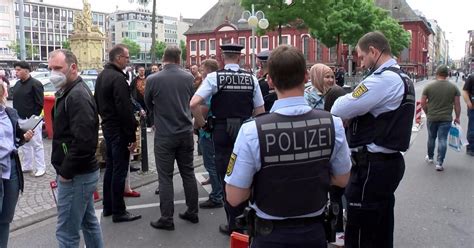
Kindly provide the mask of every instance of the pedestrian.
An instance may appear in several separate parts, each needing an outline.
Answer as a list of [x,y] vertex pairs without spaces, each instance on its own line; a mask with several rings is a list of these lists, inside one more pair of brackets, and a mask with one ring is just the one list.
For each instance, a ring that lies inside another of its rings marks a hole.
[[159,66],[157,64],[153,64],[151,67],[151,74],[150,75],[155,73],[158,72],[159,72]]
[[129,87],[127,83],[127,76],[123,71],[129,62],[129,52],[126,46],[118,44],[109,51],[109,62],[104,66],[104,70],[99,74],[96,82],[94,95],[98,110],[102,120],[101,125],[107,149],[106,164],[103,187],[103,216],[107,217],[112,215],[113,222],[120,222],[133,221],[141,218],[141,215],[136,215],[127,211],[123,196],[124,192],[126,176],[128,172],[130,152],[134,151],[136,147],[136,136],[137,122],[134,116],[133,107]]
[[[208,209],[213,208],[219,208],[223,207],[223,189],[216,170],[214,146],[212,138],[212,133],[207,129],[199,128],[199,141],[202,152],[204,166],[209,174],[209,179],[208,179],[212,189],[209,195],[209,199],[199,204],[200,208]],[[218,70],[218,62],[213,59],[205,59],[201,64],[202,76],[204,80],[209,74]],[[210,109],[211,98],[207,98],[205,103],[201,105],[201,111],[204,119],[212,118],[212,112],[208,110]]]
[[472,74],[467,77],[467,78],[463,87],[463,89],[462,94],[467,107],[468,121],[468,125],[466,134],[469,144],[466,148],[466,153],[469,155],[474,156],[474,75]]
[[380,32],[369,32],[359,39],[357,46],[357,52],[363,69],[370,69],[369,73],[352,92],[337,99],[331,110],[332,114],[340,117],[345,121],[351,120],[347,139],[356,165],[352,166],[350,184],[346,187],[345,196],[348,204],[347,219],[345,234],[345,247],[381,247],[388,248],[393,247],[393,243],[395,191],[404,174],[405,164],[401,151],[406,151],[409,145],[415,108],[415,93],[413,84],[409,77],[401,71],[395,59],[392,58],[390,45],[384,35]]
[[456,84],[458,81],[459,75],[459,71],[456,71],[455,76],[456,74]]
[[283,45],[273,50],[269,62],[269,83],[275,86],[278,97],[270,113],[257,116],[254,120],[244,123],[239,132],[226,174],[226,187],[227,201],[233,206],[237,206],[248,199],[252,191],[251,207],[256,213],[253,237],[251,247],[274,247],[276,243],[281,247],[308,247],[327,248],[325,231],[323,226],[325,206],[328,200],[328,189],[331,184],[343,187],[347,184],[351,167],[350,152],[345,136],[343,124],[340,118],[331,116],[329,112],[321,110],[313,110],[306,102],[303,96],[306,79],[306,64],[303,54],[294,47]]
[[267,112],[272,108],[273,104],[277,99],[277,96],[273,86],[269,85],[267,81],[268,69],[267,61],[271,53],[271,51],[269,50],[265,50],[256,55],[259,61],[260,67],[260,72],[262,75],[262,77],[258,79],[259,84],[262,94],[262,96],[264,100],[264,107]]
[[59,247],[79,247],[80,237],[80,230],[82,230],[86,247],[103,247],[102,233],[100,225],[95,214],[94,201],[93,195],[96,189],[100,174],[99,167],[95,156],[98,139],[98,127],[99,123],[97,110],[93,95],[89,88],[78,74],[78,62],[76,57],[70,50],[60,49],[49,53],[48,67],[51,71],[50,79],[57,91],[55,95],[56,99],[53,111],[54,118],[53,123],[54,132],[52,144],[51,162],[57,173],[57,182],[58,186],[57,201],[58,216],[56,230],[56,236]]
[[130,85],[131,94],[134,100],[140,105],[140,109],[142,109],[145,111],[146,117],[145,119],[147,127],[147,131],[150,132],[152,124],[150,119],[149,116],[150,113],[146,106],[144,99],[144,93],[146,84],[145,69],[143,66],[139,66],[138,69],[138,74],[132,81]]
[[345,77],[344,79],[345,73],[344,69],[343,67],[339,67],[336,72],[335,75],[336,84],[341,87],[343,87],[345,83]]
[[195,91],[201,84],[203,80],[203,78],[199,71],[199,67],[196,65],[192,65],[190,69],[191,69],[191,72],[194,78],[194,82],[193,85]]
[[[201,86],[193,96],[190,103],[192,112],[195,119],[195,126],[200,127],[207,126],[212,128],[212,134],[215,151],[215,161],[217,172],[222,186],[224,186],[224,179],[226,170],[234,145],[237,134],[243,122],[253,115],[257,115],[264,112],[264,101],[256,77],[250,73],[242,70],[239,65],[241,54],[241,50],[245,47],[237,44],[225,44],[220,46],[222,50],[224,63],[224,69],[208,74]],[[234,231],[243,231],[236,228],[235,218],[243,213],[246,204],[243,203],[237,207],[231,206],[225,201],[225,193],[224,196],[224,205],[228,224],[223,224],[219,226],[219,231],[229,236]],[[212,96],[210,110],[213,114],[212,121],[207,123],[204,119],[199,106],[207,99]]]
[[[40,116],[43,109],[44,101],[44,89],[42,83],[30,75],[31,68],[29,64],[23,60],[14,64],[16,75],[19,80],[15,85],[13,91],[13,107],[17,110],[20,117],[19,121],[20,125],[27,122],[28,119],[33,116]],[[22,146],[20,149],[22,160],[22,169],[25,174],[36,170],[34,177],[40,177],[44,175],[46,171],[46,167],[44,157],[44,151],[42,135],[42,122],[40,122],[35,129],[34,136],[31,141]]]
[[324,109],[324,98],[329,89],[334,85],[335,85],[334,74],[330,67],[320,63],[312,66],[309,73],[310,78],[312,86],[306,88],[304,96],[309,106],[316,109]]
[[6,83],[0,79],[0,169],[1,167],[0,183],[0,247],[8,248],[8,243],[10,228],[10,223],[13,221],[16,205],[18,201],[19,193],[23,191],[24,182],[21,170],[21,165],[17,150],[19,146],[24,144],[32,139],[35,131],[31,130],[25,131],[20,128],[18,120],[20,119],[16,110],[10,107],[6,106],[8,93]]
[[178,214],[180,218],[193,223],[199,223],[198,212],[198,193],[193,164],[193,153],[194,147],[192,118],[189,106],[189,102],[194,92],[193,86],[194,78],[191,73],[185,72],[180,65],[181,51],[176,45],[170,45],[164,50],[163,60],[164,66],[162,71],[149,77],[145,92],[145,101],[147,106],[154,114],[153,118],[155,129],[154,146],[156,166],[158,174],[161,218],[150,223],[152,227],[159,229],[170,230],[174,230],[174,223],[173,221],[174,211],[173,173],[175,160],[182,179],[186,202],[187,210],[183,213]]
[[[426,162],[429,164],[434,164],[434,153],[436,138],[438,141],[438,152],[436,162],[436,171],[443,171],[444,169],[443,165],[447,149],[447,140],[452,121],[460,125],[460,113],[461,109],[460,102],[460,92],[458,88],[447,79],[449,68],[444,65],[440,65],[436,71],[436,81],[426,86],[423,91],[421,99],[421,105],[427,116],[427,126],[428,134]],[[453,108],[454,106],[455,118],[452,117]]]

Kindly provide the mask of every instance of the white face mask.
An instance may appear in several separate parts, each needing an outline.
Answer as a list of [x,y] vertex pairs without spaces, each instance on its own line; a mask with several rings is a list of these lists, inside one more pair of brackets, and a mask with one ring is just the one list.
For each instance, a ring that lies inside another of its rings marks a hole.
[[53,85],[57,91],[58,90],[61,89],[66,83],[67,79],[65,74],[59,71],[55,71],[53,70],[50,75],[50,80]]

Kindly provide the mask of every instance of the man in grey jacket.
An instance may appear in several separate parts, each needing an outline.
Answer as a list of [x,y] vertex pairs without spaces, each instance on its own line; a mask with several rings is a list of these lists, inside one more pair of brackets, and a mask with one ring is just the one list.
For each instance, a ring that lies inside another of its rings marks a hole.
[[182,178],[186,202],[188,208],[186,212],[179,214],[179,217],[192,223],[198,223],[198,194],[193,165],[193,149],[194,149],[192,120],[189,102],[194,93],[193,85],[194,77],[180,66],[181,50],[176,46],[168,46],[165,50],[163,57],[163,62],[164,66],[162,71],[158,73],[150,75],[147,79],[145,91],[145,101],[147,108],[153,112],[153,123],[155,127],[154,147],[155,157],[159,180],[160,202],[161,218],[150,223],[152,227],[159,229],[170,230],[174,230],[173,216],[174,214],[174,204],[173,177],[174,161],[176,160],[179,171]]

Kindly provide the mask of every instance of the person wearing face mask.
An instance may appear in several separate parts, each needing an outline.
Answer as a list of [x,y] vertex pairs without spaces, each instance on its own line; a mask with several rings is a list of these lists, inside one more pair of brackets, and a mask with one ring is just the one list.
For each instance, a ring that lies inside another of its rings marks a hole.
[[309,106],[315,109],[324,109],[324,97],[328,91],[335,83],[334,77],[334,73],[331,68],[323,64],[316,64],[311,67],[309,74],[311,81],[312,85],[305,89],[304,97]]
[[390,44],[384,35],[380,32],[369,32],[359,39],[357,47],[357,52],[363,68],[370,68],[369,73],[352,93],[347,94],[337,99],[331,109],[331,113],[350,123],[348,128],[347,137],[354,164],[352,168],[350,180],[345,192],[348,208],[347,221],[345,233],[345,247],[381,247],[388,248],[393,247],[394,213],[395,198],[394,194],[403,176],[405,168],[404,158],[401,153],[408,149],[410,140],[415,107],[415,93],[413,83],[407,74],[402,72],[396,60],[392,58]]
[[51,162],[57,173],[58,194],[57,198],[58,220],[56,228],[56,236],[59,247],[79,247],[80,231],[82,229],[85,243],[87,247],[103,247],[102,233],[100,225],[95,214],[93,194],[96,189],[100,174],[98,165],[95,155],[98,139],[98,128],[99,122],[97,108],[92,93],[81,77],[78,76],[78,64],[76,56],[69,50],[60,49],[49,53],[48,66],[51,71],[51,81],[57,91],[55,95],[56,99],[55,106],[52,112],[54,131],[52,145]]
[[[36,79],[30,76],[31,69],[29,64],[23,60],[14,64],[16,75],[19,80],[15,85],[13,89],[13,108],[17,110],[20,118],[19,121],[20,124],[27,122],[27,119],[33,115],[40,116],[44,103],[44,89],[42,83]],[[35,134],[32,140],[23,146],[21,148],[22,158],[23,172],[29,173],[36,169],[35,176],[39,177],[44,175],[46,171],[46,165],[44,159],[44,150],[42,136],[42,122],[35,128]]]

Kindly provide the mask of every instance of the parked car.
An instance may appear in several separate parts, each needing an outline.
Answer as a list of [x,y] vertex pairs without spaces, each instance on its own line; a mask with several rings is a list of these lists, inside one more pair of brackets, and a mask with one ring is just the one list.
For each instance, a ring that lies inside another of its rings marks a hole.
[[87,70],[82,70],[80,74],[81,76],[84,75],[94,75],[96,76],[100,73],[96,70],[94,69],[85,69]]

